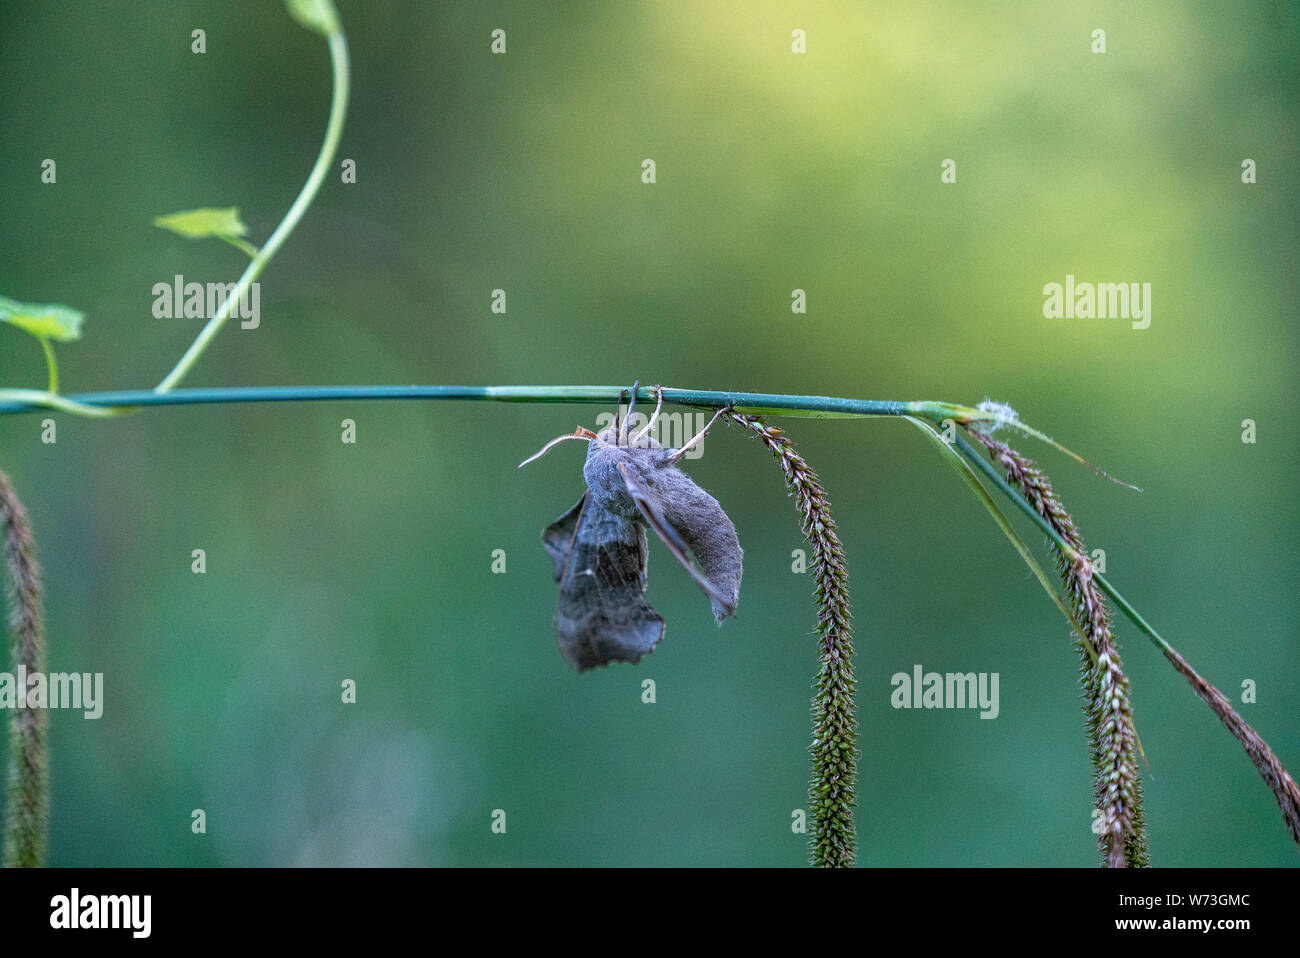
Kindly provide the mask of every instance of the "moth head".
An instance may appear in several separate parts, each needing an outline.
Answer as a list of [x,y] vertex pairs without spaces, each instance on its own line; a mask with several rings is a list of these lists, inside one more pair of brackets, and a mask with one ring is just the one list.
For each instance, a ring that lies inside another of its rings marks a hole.
[[[626,391],[622,392],[610,425],[599,431],[597,438],[599,447],[623,447],[637,449],[656,449],[661,448],[659,444],[651,435],[663,404],[662,390],[658,387],[654,387],[657,401],[653,414],[648,417],[635,418],[636,397],[639,386],[639,381],[632,385],[630,394]],[[620,418],[625,398],[627,402],[626,414]]]
[[589,457],[597,449],[619,448],[638,449],[661,449],[661,445],[650,435],[662,404],[662,393],[659,394],[654,415],[648,418],[644,426],[637,429],[631,428],[638,384],[634,383],[626,415],[620,418],[621,400],[628,395],[626,391],[621,395],[619,408],[614,414],[612,423],[598,432],[578,426],[573,433],[560,436],[549,442],[537,453],[520,464],[520,468],[540,458],[561,442],[572,439],[581,439],[589,442]]
[[[662,448],[659,442],[643,428],[639,429],[628,428],[624,431],[617,423],[600,430],[595,437],[597,445],[601,447],[617,447],[633,449],[657,449]],[[640,424],[634,421],[634,425]]]

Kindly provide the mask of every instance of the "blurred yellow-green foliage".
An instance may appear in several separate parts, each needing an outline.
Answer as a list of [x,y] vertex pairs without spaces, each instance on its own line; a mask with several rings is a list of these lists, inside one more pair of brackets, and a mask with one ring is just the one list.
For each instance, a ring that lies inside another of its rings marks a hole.
[[[1294,773],[1300,765],[1296,544],[1297,186],[1300,14],[1284,3],[453,3],[341,1],[355,84],[340,157],[356,160],[355,185],[334,175],[262,281],[260,329],[228,326],[185,385],[632,382],[890,399],[1003,400],[1061,441],[1146,491],[1130,493],[1038,445],[1023,447],[1046,465],[1112,580],[1269,741]],[[718,630],[698,589],[652,544],[650,599],[667,621],[667,637],[644,662],[576,676],[559,657],[550,625],[556,591],[538,533],[579,496],[581,449],[567,444],[523,472],[514,466],[552,436],[595,421],[597,407],[397,403],[163,408],[109,423],[57,416],[58,444],[40,443],[40,416],[0,417],[0,459],[33,513],[45,568],[51,669],[105,673],[104,718],[54,714],[52,864],[115,864],[803,864],[807,853],[790,813],[807,805],[809,701],[816,663],[811,577],[790,572],[798,521],[767,452],[735,430],[718,429],[689,471],[728,508],[747,554],[739,614]],[[85,310],[84,339],[58,348],[65,392],[152,387],[191,341],[201,322],[152,316],[153,283],[235,280],[245,261],[236,249],[155,229],[154,216],[198,206],[239,206],[253,243],[264,242],[298,192],[321,142],[331,89],[325,45],[272,2],[46,3],[0,4],[1,295]],[[879,421],[784,423],[826,483],[848,552],[856,612],[862,759],[857,817],[862,865],[1094,865],[1089,769],[1069,630],[995,526],[912,427]],[[1153,864],[1295,865],[1297,851],[1246,755],[1151,646],[1122,618],[1117,623],[1151,774],[1144,784]],[[889,677],[918,663],[930,670],[999,672],[1000,715],[892,709]],[[1153,284],[1153,323],[1044,319],[1042,286],[1065,278]],[[0,386],[44,386],[39,344],[0,326]],[[508,53],[489,53],[491,29],[507,30]],[[341,419],[356,419],[358,443],[339,442]],[[208,834],[190,834],[194,808],[207,811]],[[491,834],[492,810],[507,811],[507,834]],[[806,30],[807,54],[791,53],[791,30]],[[807,314],[790,312],[794,288],[807,290]],[[939,182],[943,159],[957,161],[957,183]],[[1258,163],[1258,183],[1240,182],[1244,158]],[[40,181],[44,158],[57,160],[57,184]],[[642,159],[656,160],[657,183],[641,183]],[[489,311],[495,288],[507,290],[507,313]],[[207,550],[207,574],[189,571],[196,548]],[[491,574],[492,550],[505,549],[507,573]],[[339,702],[346,678],[358,684],[356,705]],[[1258,442],[1242,444],[1242,420],[1256,420]],[[1107,53],[1090,52],[1095,28],[1106,29]]]

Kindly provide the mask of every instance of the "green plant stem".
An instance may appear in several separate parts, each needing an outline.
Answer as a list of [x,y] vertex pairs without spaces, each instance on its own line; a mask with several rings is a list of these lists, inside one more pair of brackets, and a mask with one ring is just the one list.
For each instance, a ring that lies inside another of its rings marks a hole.
[[252,259],[256,258],[259,252],[258,248],[246,240],[241,237],[222,234],[217,237],[243,252]]
[[[283,401],[380,400],[445,400],[544,403],[603,404],[618,402],[620,393],[626,395],[628,387],[591,385],[555,386],[379,385],[375,386],[292,386],[201,388],[169,391],[131,390],[52,397],[37,390],[0,389],[0,415],[28,412],[55,405],[54,400],[80,407],[75,412],[101,416],[104,407],[122,407]],[[937,407],[950,408],[950,404],[870,400],[834,397],[667,388],[663,388],[664,402],[718,408],[729,405],[739,413],[819,418],[857,418],[913,414],[933,418]],[[638,389],[638,401],[654,402],[654,395],[648,387]],[[84,412],[91,407],[100,407],[96,413]]]
[[59,377],[57,361],[51,344],[47,336],[38,337],[44,352],[48,371],[48,391],[52,394],[57,394],[59,387]]
[[[87,403],[79,401],[77,397],[64,396],[45,391],[30,389],[6,388],[0,390],[0,415],[16,413],[31,412],[48,409],[91,418],[111,418],[122,415],[134,408],[133,404],[121,403]],[[139,395],[153,395],[145,391]]]
[[310,207],[332,165],[343,131],[350,85],[350,73],[347,40],[341,30],[328,37],[333,78],[333,94],[329,119],[323,142],[315,163],[302,189],[283,219],[267,241],[256,253],[233,289],[174,367],[155,388],[155,392],[165,394],[173,390],[190,371],[232,314],[234,306],[261,274]]

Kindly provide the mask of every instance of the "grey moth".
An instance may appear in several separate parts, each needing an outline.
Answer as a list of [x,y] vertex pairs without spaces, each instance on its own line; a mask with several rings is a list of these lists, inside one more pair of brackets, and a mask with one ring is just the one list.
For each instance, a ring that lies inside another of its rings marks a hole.
[[520,466],[538,459],[563,440],[582,439],[589,443],[583,474],[587,489],[575,506],[543,530],[542,541],[554,564],[554,577],[561,587],[555,617],[556,640],[564,658],[579,672],[618,661],[635,663],[652,650],[665,633],[664,621],[646,600],[649,527],[709,598],[717,622],[734,613],[739,599],[743,553],[734,526],[718,502],[678,467],[683,455],[704,437],[723,410],[702,431],[679,449],[664,448],[650,435],[663,403],[659,390],[655,413],[641,430],[630,434],[628,424],[631,414],[597,434],[584,428],[553,440]]

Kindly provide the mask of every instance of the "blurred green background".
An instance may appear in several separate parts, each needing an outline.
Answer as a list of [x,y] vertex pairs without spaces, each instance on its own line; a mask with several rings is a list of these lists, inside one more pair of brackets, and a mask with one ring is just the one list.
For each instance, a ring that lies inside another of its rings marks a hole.
[[[260,330],[229,325],[185,384],[621,383],[965,402],[992,397],[1145,492],[1113,486],[1039,444],[1020,444],[1046,466],[1113,581],[1186,657],[1231,698],[1295,773],[1300,764],[1296,477],[1300,429],[1290,409],[1297,369],[1297,7],[1278,3],[567,3],[341,3],[355,85],[340,157],[357,161],[355,186],[332,174],[311,212],[262,278]],[[57,415],[58,444],[40,443],[40,415],[0,417],[0,457],[34,516],[45,572],[51,669],[105,673],[104,718],[54,713],[52,863],[60,865],[801,865],[808,854],[790,813],[807,805],[809,700],[816,661],[811,577],[790,572],[798,520],[768,453],[735,430],[718,429],[689,470],[732,515],[747,555],[739,615],[717,630],[701,593],[654,543],[649,598],[668,623],[665,640],[643,663],[575,675],[559,657],[551,626],[556,590],[538,533],[580,495],[582,450],[569,443],[522,472],[517,462],[604,407],[407,402],[162,408],[108,423]],[[153,318],[151,286],[162,280],[234,281],[245,262],[237,250],[153,229],[152,216],[197,206],[238,205],[260,244],[294,199],[321,143],[331,86],[326,46],[272,2],[8,3],[0,5],[0,170],[5,212],[0,294],[85,309],[85,339],[59,348],[65,392],[151,387],[172,367],[201,322]],[[1095,865],[1090,783],[1076,666],[1064,622],[987,515],[915,430],[901,421],[782,422],[825,480],[848,551],[856,616],[862,760],[857,818],[862,865]],[[1276,804],[1239,746],[1132,625],[1116,620],[1151,774],[1144,785],[1155,865],[1296,865]],[[889,676],[919,663],[930,670],[999,672],[1002,714],[891,709]],[[1044,319],[1042,286],[1076,278],[1153,284],[1153,322]],[[19,331],[0,326],[0,386],[43,386],[40,347]],[[357,680],[358,704],[340,704],[342,679]],[[57,160],[57,185],[39,182],[43,158]],[[357,420],[358,443],[340,443],[342,418]],[[208,574],[190,573],[192,549],[207,550]],[[190,834],[192,809],[207,811],[208,834]],[[958,161],[957,184],[939,183],[944,158]],[[793,288],[807,290],[808,314],[791,314]],[[496,27],[507,30],[507,55],[488,52]],[[1107,30],[1107,54],[1090,53],[1092,29]],[[1239,181],[1245,157],[1258,162],[1258,184]],[[492,289],[507,290],[508,313],[490,312]],[[1245,679],[1258,682],[1258,703],[1238,703]],[[192,29],[206,30],[207,54],[190,53]],[[807,55],[790,53],[794,28],[807,31]],[[491,574],[491,550],[506,550],[507,573]],[[657,184],[639,179],[645,157],[657,161]],[[1258,443],[1242,444],[1244,418],[1257,421]],[[641,703],[644,678],[656,680],[657,704]],[[489,830],[496,808],[508,813],[506,835]]]

